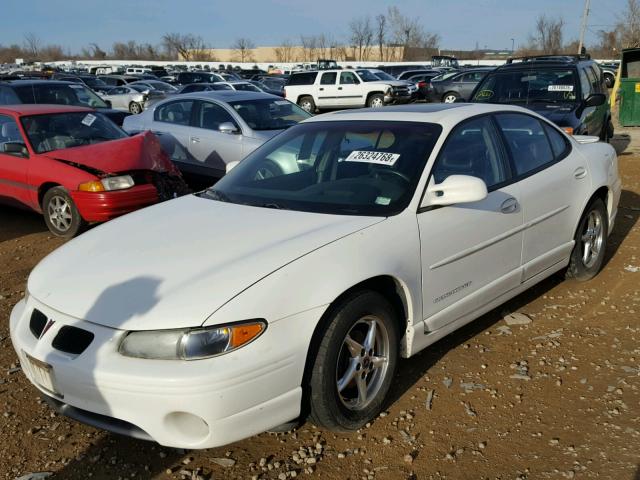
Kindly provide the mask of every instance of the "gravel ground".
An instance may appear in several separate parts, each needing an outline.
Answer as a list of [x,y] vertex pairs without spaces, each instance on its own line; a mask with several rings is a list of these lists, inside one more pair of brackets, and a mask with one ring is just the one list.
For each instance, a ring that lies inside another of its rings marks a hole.
[[37,472],[51,472],[56,479],[114,479],[137,478],[172,479],[285,479],[297,477],[331,479],[558,479],[587,478],[640,480],[640,401],[640,232],[637,223],[640,212],[640,131],[627,131],[616,137],[624,188],[618,222],[610,240],[607,265],[602,273],[590,283],[574,283],[554,277],[453,334],[412,359],[401,361],[390,405],[380,417],[359,432],[336,435],[307,424],[288,434],[263,434],[216,450],[190,451],[172,449],[99,431],[52,414],[23,375],[8,337],[8,318],[11,307],[22,297],[27,276],[36,262],[63,243],[49,235],[40,216],[0,206],[0,478],[46,478],[48,474],[32,475]]

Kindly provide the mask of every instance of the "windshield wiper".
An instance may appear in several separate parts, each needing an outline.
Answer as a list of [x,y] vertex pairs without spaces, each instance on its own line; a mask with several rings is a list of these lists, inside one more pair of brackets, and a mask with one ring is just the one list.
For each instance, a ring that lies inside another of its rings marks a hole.
[[205,196],[213,200],[215,200],[225,202],[233,203],[227,195],[219,191],[211,189],[208,189],[200,193],[203,196]]
[[288,209],[280,204],[273,202],[268,202],[261,205],[260,206],[265,208],[278,209]]

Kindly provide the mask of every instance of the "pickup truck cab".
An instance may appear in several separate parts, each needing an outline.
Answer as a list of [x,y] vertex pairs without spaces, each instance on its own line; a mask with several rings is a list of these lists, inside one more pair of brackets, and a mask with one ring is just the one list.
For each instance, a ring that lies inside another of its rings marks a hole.
[[[322,70],[324,71],[294,72],[285,88],[285,97],[289,100],[296,103],[303,109],[311,113],[320,110],[343,108],[380,107],[389,104],[400,104],[410,102],[411,94],[406,85],[383,81],[366,81],[363,77],[362,71],[346,70]],[[370,72],[363,71],[371,76]]]

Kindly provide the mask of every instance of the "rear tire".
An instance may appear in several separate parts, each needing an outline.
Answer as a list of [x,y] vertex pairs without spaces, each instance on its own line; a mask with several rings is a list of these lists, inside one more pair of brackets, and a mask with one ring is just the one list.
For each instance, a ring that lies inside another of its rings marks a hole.
[[390,303],[380,294],[370,291],[359,291],[347,297],[337,305],[322,336],[317,355],[313,363],[309,385],[310,393],[311,420],[317,425],[335,431],[350,431],[359,429],[379,414],[391,385],[398,359],[399,334],[397,313]]
[[611,119],[608,119],[604,126],[602,131],[600,135],[600,141],[604,142],[609,143],[611,139],[613,136],[614,131],[614,127],[612,122]]
[[42,209],[47,227],[56,236],[69,239],[75,236],[85,227],[86,223],[80,214],[72,198],[64,187],[58,186],[50,189],[45,193],[42,203]]
[[442,100],[443,103],[453,103],[458,99],[460,98],[460,95],[455,92],[448,92],[443,95]]
[[309,113],[315,113],[316,109],[315,103],[312,97],[310,96],[303,96],[298,100],[298,104],[301,108]]
[[608,231],[608,215],[604,202],[599,198],[595,198],[587,207],[581,219],[575,235],[575,244],[570,258],[570,262],[565,276],[580,281],[586,281],[595,277],[602,268],[607,247]]
[[611,75],[609,74],[605,74],[604,76],[605,84],[607,88],[613,88],[615,82],[615,78]]

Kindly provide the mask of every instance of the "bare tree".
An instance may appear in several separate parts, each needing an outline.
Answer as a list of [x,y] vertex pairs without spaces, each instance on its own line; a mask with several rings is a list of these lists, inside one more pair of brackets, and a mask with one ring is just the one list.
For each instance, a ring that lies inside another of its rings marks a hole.
[[317,36],[306,36],[302,35],[301,38],[303,61],[307,62],[311,62],[317,60]]
[[393,6],[389,7],[387,16],[391,31],[392,38],[391,39],[393,44],[403,47],[402,52],[403,60],[413,60],[411,50],[417,50],[425,54],[430,50],[437,50],[440,40],[439,34],[428,33],[420,23],[418,18],[409,17],[402,14],[398,7]]
[[252,50],[256,47],[253,41],[247,38],[242,37],[235,40],[235,41],[231,48],[234,50],[234,55],[237,61],[244,63],[245,62],[253,62],[254,60],[253,54]]
[[277,47],[275,49],[276,60],[279,62],[286,63],[290,62],[295,61],[294,54],[294,46],[291,40],[286,39]]
[[24,35],[24,49],[27,56],[31,59],[38,59],[42,45],[42,40],[33,33],[28,33]]
[[535,28],[537,44],[540,50],[545,54],[557,54],[562,52],[563,42],[563,34],[562,30],[564,26],[564,21],[562,18],[552,19],[543,14],[537,18]]
[[162,36],[162,43],[168,58],[179,59],[186,61],[215,61],[212,55],[209,47],[200,36],[195,36],[191,34],[169,33]]
[[379,52],[379,61],[385,61],[384,51],[384,47],[386,42],[387,30],[387,19],[385,15],[380,14],[375,17],[376,25],[376,38],[378,46]]
[[627,4],[626,9],[619,18],[616,28],[619,32],[621,44],[622,48],[629,48],[640,47],[640,0],[627,0]]
[[371,24],[371,20],[369,16],[353,19],[349,25],[351,42],[354,52],[354,56],[357,60],[361,61],[367,58],[369,49],[372,43],[374,33]]

